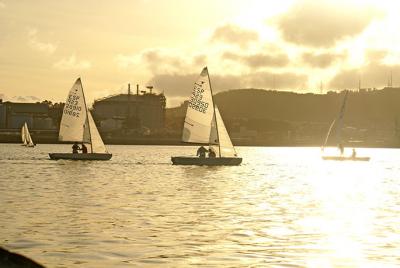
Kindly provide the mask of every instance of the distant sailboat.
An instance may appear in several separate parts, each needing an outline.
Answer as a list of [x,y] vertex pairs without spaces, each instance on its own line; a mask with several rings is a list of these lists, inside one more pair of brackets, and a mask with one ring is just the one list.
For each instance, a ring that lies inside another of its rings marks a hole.
[[324,144],[322,147],[322,151],[324,151],[324,148],[327,147],[328,142],[330,139],[332,135],[331,134],[334,129],[336,133],[335,138],[335,139],[337,146],[340,151],[340,155],[323,155],[322,158],[324,160],[335,160],[342,161],[346,160],[359,161],[369,161],[371,157],[360,157],[356,156],[355,151],[355,149],[353,149],[353,154],[349,156],[347,156],[343,155],[344,151],[343,141],[341,135],[342,130],[343,126],[343,121],[348,95],[348,91],[346,91],[345,94],[341,107],[339,114],[337,118],[333,120],[328,131]]
[[211,85],[207,67],[205,67],[202,71],[197,81],[195,82],[193,91],[188,106],[183,130],[182,141],[187,143],[202,144],[208,145],[215,153],[217,157],[202,157],[187,156],[171,157],[173,165],[238,165],[242,162],[242,158],[238,157],[225,126],[219,111],[214,103]]
[[82,79],[78,78],[71,89],[65,104],[60,125],[59,137],[59,141],[66,142],[75,142],[84,144],[88,144],[89,149],[87,153],[49,153],[50,159],[56,160],[60,159],[81,160],[111,160],[112,154],[108,153],[95,124],[91,114],[87,107],[81,80]]
[[23,146],[29,147],[33,147],[36,145],[33,142],[33,141],[29,132],[29,130],[26,122],[25,122],[21,129],[21,135]]

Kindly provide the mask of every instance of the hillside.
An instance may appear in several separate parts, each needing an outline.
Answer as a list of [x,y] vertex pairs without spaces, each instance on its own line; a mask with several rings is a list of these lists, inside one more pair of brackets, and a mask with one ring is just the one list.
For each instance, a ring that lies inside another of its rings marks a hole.
[[[262,144],[291,143],[295,140],[307,144],[320,144],[324,138],[330,123],[337,117],[345,92],[329,92],[325,94],[300,93],[262,90],[258,89],[239,89],[219,93],[215,95],[215,100],[220,110],[231,136],[238,141],[249,140],[249,143]],[[397,143],[400,118],[400,88],[385,88],[380,90],[362,90],[349,92],[344,121],[344,134],[350,140],[367,143]],[[168,110],[167,122],[174,122],[173,126],[179,129],[183,122],[185,106]]]
[[[310,122],[329,123],[337,116],[345,92],[336,93],[332,92],[325,94],[302,94],[290,92],[269,91],[256,89],[243,89],[241,90],[234,90],[220,93],[215,96],[215,100],[223,114],[224,118],[264,118],[294,122]],[[364,90],[360,92],[349,92],[348,100],[346,108],[345,122],[351,124],[368,124],[373,123],[377,124],[393,122],[396,117],[400,115],[400,88],[386,88],[381,90]]]

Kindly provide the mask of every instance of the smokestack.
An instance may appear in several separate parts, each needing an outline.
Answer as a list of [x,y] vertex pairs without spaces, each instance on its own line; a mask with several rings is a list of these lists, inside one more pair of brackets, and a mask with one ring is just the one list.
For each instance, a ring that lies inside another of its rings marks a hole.
[[139,95],[139,85],[138,84],[136,85],[137,89],[137,95]]
[[131,95],[130,83],[128,83],[128,95]]

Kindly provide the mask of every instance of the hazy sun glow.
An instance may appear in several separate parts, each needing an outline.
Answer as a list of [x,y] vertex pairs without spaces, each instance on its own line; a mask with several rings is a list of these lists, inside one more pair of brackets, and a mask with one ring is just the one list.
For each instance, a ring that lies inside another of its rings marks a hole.
[[[278,193],[280,204],[284,213],[281,214],[282,219],[296,219],[290,222],[291,228],[287,228],[286,224],[263,230],[266,234],[277,237],[290,239],[293,232],[315,237],[314,243],[306,246],[298,244],[299,248],[306,247],[310,254],[306,260],[307,267],[378,267],[379,261],[370,258],[371,251],[377,244],[390,243],[394,238],[380,237],[380,230],[376,230],[376,222],[383,219],[379,218],[389,197],[382,177],[381,159],[386,159],[388,152],[384,156],[376,149],[357,149],[358,155],[373,156],[374,162],[330,161],[322,161],[320,148],[310,148],[286,149],[280,148],[279,150],[265,149],[265,158],[262,160],[269,164],[269,156],[273,154],[274,163],[266,171],[266,179],[269,184],[273,184],[275,171],[278,175],[287,170],[296,170],[296,175],[294,179],[281,180],[272,188],[274,193]],[[310,207],[310,213],[304,213],[293,217],[289,215],[296,215],[296,207]],[[263,202],[258,205],[257,210],[270,211],[271,207],[268,203]],[[331,148],[324,153],[337,154],[336,148]],[[262,185],[257,184],[252,187],[262,189]],[[392,157],[395,159],[399,157],[394,151]],[[350,149],[344,154],[351,154]],[[291,166],[284,166],[289,162]],[[266,197],[267,201],[271,197]]]

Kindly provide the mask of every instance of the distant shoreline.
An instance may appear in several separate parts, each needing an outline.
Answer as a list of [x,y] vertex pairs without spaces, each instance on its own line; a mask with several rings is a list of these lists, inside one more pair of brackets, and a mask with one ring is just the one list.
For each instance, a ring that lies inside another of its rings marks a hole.
[[[124,137],[104,137],[103,140],[105,144],[110,145],[155,145],[178,146],[198,146],[199,144],[182,143],[179,137],[166,137],[164,138],[147,136],[139,137],[132,137],[126,136]],[[238,140],[232,137],[233,146],[258,147],[322,147],[320,141],[279,141],[273,142],[270,140],[266,141],[261,139],[255,140],[245,139],[247,140]],[[58,141],[58,131],[54,130],[34,130],[31,134],[34,142],[38,144],[70,144],[68,143]],[[366,148],[400,148],[400,144],[387,141],[377,141],[373,142],[369,141],[353,142],[344,143],[345,147]],[[0,133],[0,143],[14,143],[18,144],[21,143],[20,130],[2,130]]]

